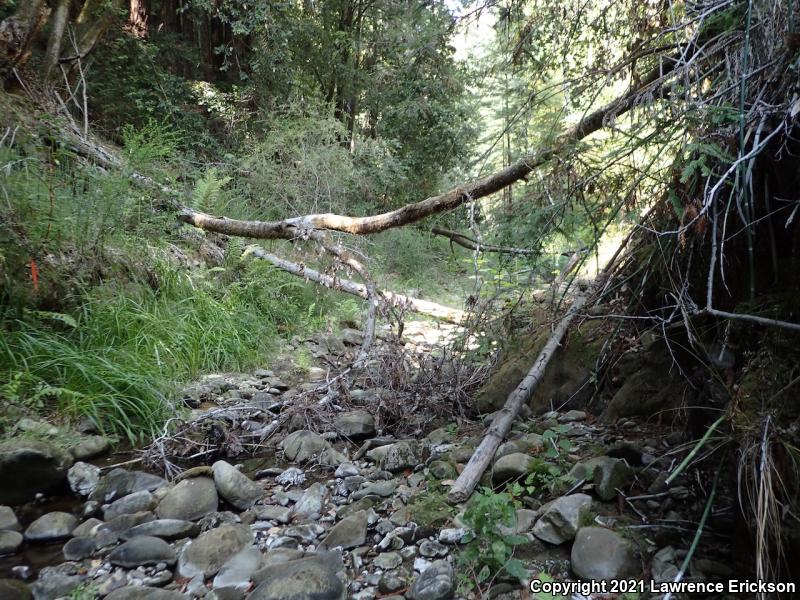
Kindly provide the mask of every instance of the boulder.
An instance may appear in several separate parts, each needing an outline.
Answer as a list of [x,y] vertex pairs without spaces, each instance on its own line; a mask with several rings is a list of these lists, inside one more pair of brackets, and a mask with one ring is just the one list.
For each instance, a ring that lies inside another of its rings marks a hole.
[[261,486],[247,477],[233,466],[224,461],[217,461],[212,466],[214,483],[220,496],[230,504],[240,510],[245,510],[253,506],[263,495],[263,490]]
[[501,457],[495,461],[492,473],[492,479],[496,482],[500,483],[514,479],[518,479],[525,476],[529,473],[536,462],[535,458],[529,455],[518,452],[515,452]]
[[438,560],[429,565],[412,584],[408,597],[412,600],[451,600],[454,596],[456,587],[453,568],[446,560]]
[[104,520],[109,521],[123,515],[146,511],[150,511],[156,507],[157,501],[149,491],[143,490],[125,496],[105,507],[104,512]]
[[336,574],[343,569],[341,554],[334,552],[325,552],[310,557],[282,562],[262,568],[253,575],[253,580],[259,585],[247,596],[247,600],[344,600],[346,593],[345,586]]
[[220,569],[213,581],[213,588],[218,589],[223,588],[237,590],[244,592],[250,587],[252,574],[260,568],[262,560],[262,555],[258,548],[254,546],[247,546],[232,556]]
[[83,536],[71,538],[63,547],[62,552],[66,561],[79,561],[92,556],[96,549],[96,544],[94,538]]
[[375,436],[375,421],[373,415],[364,410],[354,410],[341,413],[336,416],[334,420],[334,428],[341,436],[354,439],[360,439]]
[[541,515],[533,528],[533,533],[537,538],[555,545],[561,544],[574,538],[580,526],[582,515],[590,509],[592,501],[590,496],[583,494],[574,494],[563,496],[543,506]]
[[100,478],[100,469],[92,464],[78,461],[68,470],[67,477],[71,490],[76,494],[80,496],[89,496],[96,489],[99,484]]
[[329,530],[328,534],[318,547],[325,549],[339,547],[345,550],[351,549],[364,544],[366,539],[368,521],[366,512],[361,510],[343,519]]
[[25,532],[25,540],[32,542],[48,542],[60,540],[68,538],[72,535],[72,531],[77,527],[79,523],[76,517],[68,513],[55,511],[55,512],[47,513],[34,521],[29,525]]
[[57,446],[44,441],[22,438],[13,438],[0,444],[0,481],[13,483],[13,485],[0,486],[0,504],[7,505],[21,504],[34,498],[37,493],[48,493],[57,489],[65,483],[67,471],[73,462],[72,456]]
[[617,489],[624,489],[629,485],[633,478],[633,470],[622,460],[605,456],[607,457],[600,457],[594,469],[594,475],[593,480],[595,484],[595,491],[599,498],[606,501],[614,499],[617,495]]
[[7,506],[0,506],[0,531],[8,530],[15,531],[19,531],[21,528],[16,515],[12,508]]
[[326,487],[322,483],[316,482],[304,491],[302,495],[293,508],[292,514],[300,519],[315,520],[318,518],[322,511],[327,493]]
[[395,473],[407,469],[412,469],[418,465],[420,460],[415,448],[408,441],[400,441],[386,447],[382,458],[380,464],[381,469]]
[[318,434],[309,430],[299,430],[290,434],[281,442],[280,446],[287,460],[300,463],[306,462],[314,458],[330,447],[329,443]]
[[74,458],[79,461],[85,461],[106,454],[110,449],[110,443],[108,439],[103,436],[97,435],[92,435],[81,438],[78,443],[69,449]]
[[207,477],[197,477],[182,480],[165,494],[155,511],[160,519],[176,519],[194,521],[216,511],[218,507],[218,497],[216,487],[213,480]]
[[113,550],[108,556],[109,562],[113,565],[131,569],[141,566],[152,565],[162,562],[172,566],[175,562],[176,558],[174,549],[162,539],[151,536],[139,536],[124,543]]
[[182,577],[191,578],[199,574],[208,577],[214,576],[228,560],[252,542],[252,534],[248,527],[237,525],[225,524],[215,529],[209,530],[184,547],[179,559],[178,571]]
[[571,567],[573,571],[580,579],[589,580],[600,580],[623,579],[639,575],[641,567],[635,556],[631,543],[620,535],[606,528],[590,526],[581,528],[575,537],[571,552]]
[[90,495],[89,499],[104,503],[108,503],[132,493],[145,490],[152,492],[169,484],[164,479],[152,474],[140,471],[130,471],[120,468],[116,468],[102,477],[97,487]]
[[0,530],[0,556],[14,554],[18,551],[22,544],[24,539],[22,534],[16,531],[6,530]]
[[196,537],[199,533],[199,529],[198,525],[190,521],[177,519],[158,519],[136,525],[122,532],[120,536],[125,539],[129,539],[139,536],[154,536],[169,541],[185,538]]

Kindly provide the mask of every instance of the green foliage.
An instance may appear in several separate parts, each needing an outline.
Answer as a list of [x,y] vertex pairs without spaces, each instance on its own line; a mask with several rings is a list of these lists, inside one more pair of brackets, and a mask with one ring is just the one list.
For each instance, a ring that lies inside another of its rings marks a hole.
[[191,199],[191,205],[195,210],[217,214],[224,211],[225,205],[220,204],[220,200],[223,188],[230,182],[232,178],[227,176],[221,178],[217,169],[213,167],[208,169],[204,175],[196,182]]
[[468,586],[473,583],[481,586],[503,572],[523,582],[529,575],[522,562],[513,557],[514,547],[519,544],[527,542],[527,537],[504,533],[501,528],[514,530],[516,526],[516,503],[510,493],[496,493],[487,487],[472,495],[464,513],[463,521],[471,530],[462,541],[464,545],[458,557],[463,585]]

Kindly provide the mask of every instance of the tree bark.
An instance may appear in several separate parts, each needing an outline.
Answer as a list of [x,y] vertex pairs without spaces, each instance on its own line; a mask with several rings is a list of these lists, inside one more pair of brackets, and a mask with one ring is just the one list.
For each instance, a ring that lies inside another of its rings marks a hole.
[[649,91],[654,97],[662,94],[666,75],[674,70],[677,62],[673,61],[652,71],[644,78],[641,86],[588,115],[576,124],[561,133],[550,148],[529,154],[507,167],[491,175],[440,194],[386,213],[364,217],[355,217],[332,214],[315,214],[296,217],[280,221],[244,221],[215,217],[188,209],[183,210],[177,218],[182,221],[206,230],[231,235],[261,239],[292,239],[301,235],[304,230],[313,229],[330,230],[362,235],[372,234],[417,222],[430,216],[455,209],[466,202],[488,196],[525,177],[535,169],[566,150],[576,142],[601,129],[607,119],[623,114],[632,108],[642,93]]
[[[313,281],[331,289],[340,291],[366,299],[370,297],[367,286],[353,281],[327,275],[304,265],[291,262],[271,254],[259,247],[251,251],[252,256],[269,262],[275,266],[291,274]],[[465,315],[463,311],[444,306],[436,303],[387,291],[378,292],[393,306],[401,309],[405,309],[443,321],[458,324],[464,321]]]
[[58,65],[60,57],[64,34],[68,23],[69,11],[71,0],[59,0],[53,13],[51,29],[46,49],[44,60],[44,76],[45,80],[51,80],[55,76],[54,72]]
[[129,12],[128,27],[133,36],[140,38],[146,38],[148,34],[149,0],[129,0]]

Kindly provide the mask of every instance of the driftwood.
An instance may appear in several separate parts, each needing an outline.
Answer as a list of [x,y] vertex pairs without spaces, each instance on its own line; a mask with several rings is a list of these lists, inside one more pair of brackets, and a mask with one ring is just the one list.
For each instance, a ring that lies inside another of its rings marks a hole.
[[463,234],[453,231],[435,227],[430,230],[434,234],[446,237],[452,242],[468,249],[476,251],[518,255],[538,255],[537,251],[531,249],[507,247],[481,243]]
[[[340,291],[366,299],[371,297],[366,285],[349,280],[331,276],[313,269],[304,265],[291,262],[269,253],[258,246],[249,251],[252,256],[262,259],[287,272],[320,284],[331,289]],[[425,315],[443,321],[457,324],[463,322],[466,315],[463,311],[445,306],[432,302],[383,290],[376,292],[392,306]]]

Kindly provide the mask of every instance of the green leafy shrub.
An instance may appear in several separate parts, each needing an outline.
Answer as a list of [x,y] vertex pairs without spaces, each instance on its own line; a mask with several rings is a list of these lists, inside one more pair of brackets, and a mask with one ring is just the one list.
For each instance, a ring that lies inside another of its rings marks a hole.
[[527,537],[504,533],[501,528],[513,531],[516,527],[516,512],[517,504],[510,493],[496,493],[485,487],[472,496],[464,513],[463,521],[471,530],[462,540],[465,544],[458,557],[463,585],[467,587],[474,583],[480,585],[489,582],[492,578],[504,573],[523,581],[529,576],[521,561],[513,557],[514,546],[527,542]]

